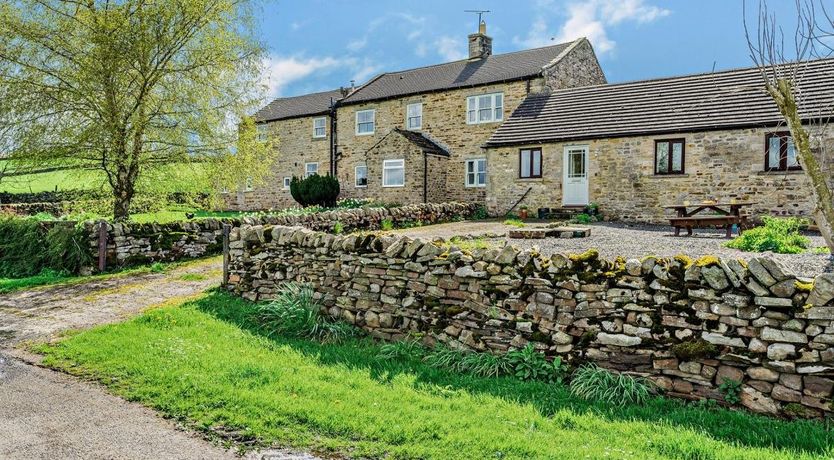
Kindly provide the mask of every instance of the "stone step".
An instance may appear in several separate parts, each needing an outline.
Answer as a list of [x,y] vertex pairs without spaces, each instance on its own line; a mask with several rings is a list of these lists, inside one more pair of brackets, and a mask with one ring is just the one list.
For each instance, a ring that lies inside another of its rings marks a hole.
[[508,237],[512,239],[541,239],[549,237],[556,238],[582,238],[590,236],[591,232],[591,228],[567,227],[558,227],[554,228],[521,228],[508,231]]

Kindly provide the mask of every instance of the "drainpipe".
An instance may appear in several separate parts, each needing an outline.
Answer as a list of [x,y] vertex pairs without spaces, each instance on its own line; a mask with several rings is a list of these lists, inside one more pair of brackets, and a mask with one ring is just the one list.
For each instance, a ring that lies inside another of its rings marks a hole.
[[427,168],[428,163],[427,160],[427,155],[426,151],[423,151],[424,162],[423,181],[423,203],[427,203],[428,202],[427,197],[427,185],[428,187],[427,178],[428,173]]
[[330,173],[333,177],[337,176],[336,152],[337,140],[337,103],[331,97],[330,112],[330,153],[329,151],[330,159],[330,166],[329,164]]

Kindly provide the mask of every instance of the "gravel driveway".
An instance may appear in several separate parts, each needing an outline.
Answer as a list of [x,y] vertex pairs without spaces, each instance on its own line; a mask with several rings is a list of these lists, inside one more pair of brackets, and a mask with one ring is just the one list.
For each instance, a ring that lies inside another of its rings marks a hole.
[[[506,241],[520,248],[538,247],[540,252],[545,255],[556,253],[580,253],[595,247],[605,259],[613,259],[620,255],[627,258],[640,258],[647,255],[667,257],[683,254],[695,258],[707,255],[714,255],[724,258],[734,258],[749,259],[763,254],[750,253],[728,248],[723,245],[728,241],[721,230],[698,229],[692,237],[675,237],[670,226],[630,225],[618,223],[597,223],[589,225],[576,225],[580,227],[592,227],[591,236],[587,238],[564,239],[552,238],[528,240],[499,238],[488,239],[502,245]],[[483,221],[471,222],[465,221],[453,223],[397,230],[396,233],[429,239],[437,237],[448,239],[453,236],[497,234],[504,235],[512,228],[499,221]],[[811,277],[821,273],[834,271],[834,263],[831,256],[808,252],[801,254],[765,254],[782,261],[798,275]],[[824,241],[819,234],[810,233],[811,247],[824,246]],[[528,227],[542,226],[546,224],[530,223]]]

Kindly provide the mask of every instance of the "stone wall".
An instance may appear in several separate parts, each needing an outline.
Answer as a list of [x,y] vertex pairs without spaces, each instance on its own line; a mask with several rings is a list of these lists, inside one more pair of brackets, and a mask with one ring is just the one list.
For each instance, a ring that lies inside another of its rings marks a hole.
[[590,42],[585,37],[578,40],[567,49],[564,56],[552,65],[546,66],[543,73],[546,85],[549,89],[570,88],[605,84],[607,81]]
[[[306,175],[306,163],[317,163],[319,174],[326,175],[330,169],[330,142],[331,130],[328,116],[317,115],[274,121],[267,123],[269,135],[273,143],[275,156],[271,171],[263,184],[256,184],[249,190],[242,184],[240,190],[231,190],[225,194],[225,201],[227,209],[253,211],[259,210],[282,209],[298,205],[290,194],[289,188],[284,188],[284,178],[296,176],[302,178]],[[326,138],[313,138],[313,119],[326,117]],[[347,185],[343,183],[343,188]]]
[[374,230],[381,228],[383,220],[389,220],[396,226],[411,224],[416,222],[431,223],[450,221],[471,216],[477,207],[473,203],[443,203],[436,204],[405,206],[394,208],[365,208],[327,211],[313,214],[245,217],[241,219],[201,219],[160,224],[113,223],[89,221],[84,224],[89,236],[91,255],[98,261],[99,229],[102,224],[107,226],[107,268],[121,267],[160,261],[171,261],[201,257],[221,253],[223,245],[223,223],[238,227],[243,224],[252,225],[285,225],[300,226],[319,231],[332,231],[337,222],[341,224],[344,232],[362,229]]
[[521,252],[512,247],[466,252],[419,240],[389,235],[334,235],[280,226],[244,226],[231,233],[230,276],[227,289],[254,301],[273,298],[285,281],[311,282],[328,313],[363,328],[380,339],[399,340],[412,333],[424,333],[428,342],[439,341],[461,349],[501,352],[531,344],[548,355],[561,355],[574,365],[591,361],[605,367],[647,376],[671,396],[724,400],[718,386],[726,379],[741,381],[741,404],[756,412],[814,417],[830,414],[834,378],[834,274],[824,274],[814,280],[798,279],[771,259],[758,258],[746,263],[709,257],[693,261],[686,258],[600,261],[594,251],[582,255],[542,257],[533,250]]
[[[605,216],[630,221],[668,223],[663,205],[710,200],[725,201],[734,200],[755,202],[747,211],[752,215],[788,215],[809,216],[813,208],[808,180],[801,171],[764,172],[765,136],[769,133],[785,129],[753,129],[716,131],[668,135],[646,136],[561,143],[551,143],[489,149],[488,158],[490,174],[487,183],[487,206],[491,214],[502,214],[529,189],[533,188],[522,203],[532,209],[562,207],[563,153],[566,145],[587,145],[589,149],[589,202],[598,203]],[[681,175],[654,175],[654,140],[685,138],[685,173]],[[543,175],[542,179],[518,179],[518,154],[520,148],[542,147]],[[834,156],[829,156],[824,164],[828,171],[834,171]],[[823,140],[829,147],[834,139],[830,135]]]

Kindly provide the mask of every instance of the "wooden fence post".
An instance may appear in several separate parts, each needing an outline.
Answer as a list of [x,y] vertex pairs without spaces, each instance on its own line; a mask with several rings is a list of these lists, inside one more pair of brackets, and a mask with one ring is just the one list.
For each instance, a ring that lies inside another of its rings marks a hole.
[[223,285],[224,287],[228,284],[229,278],[230,248],[230,236],[231,224],[223,224]]
[[107,258],[107,249],[108,237],[107,224],[105,220],[101,220],[99,223],[98,240],[98,268],[99,272],[103,272],[106,268]]

